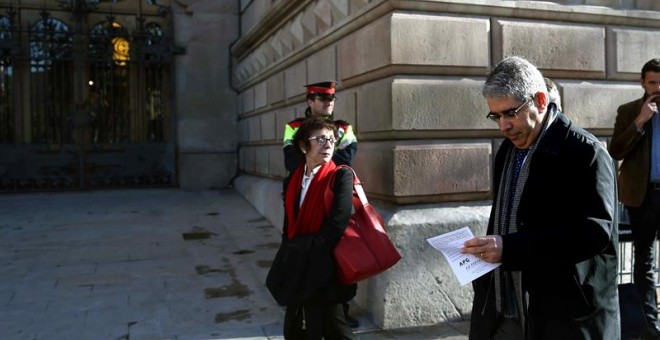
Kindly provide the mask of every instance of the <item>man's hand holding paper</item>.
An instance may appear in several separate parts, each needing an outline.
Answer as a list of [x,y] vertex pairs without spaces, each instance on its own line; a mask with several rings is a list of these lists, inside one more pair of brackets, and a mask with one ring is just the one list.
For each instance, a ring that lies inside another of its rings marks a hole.
[[497,239],[488,239],[490,236],[475,238],[468,226],[460,229],[427,239],[427,240],[434,248],[442,253],[462,286],[485,274],[498,267],[501,263],[489,263],[490,261],[482,260],[479,255],[483,249],[484,256],[493,256],[492,259],[501,258],[501,238],[499,241],[499,254],[492,245],[498,246]]
[[475,256],[480,257],[483,261],[491,263],[500,263],[502,259],[502,239],[500,235],[489,235],[487,236],[475,237],[465,242],[463,247],[460,251],[464,254],[471,254]]

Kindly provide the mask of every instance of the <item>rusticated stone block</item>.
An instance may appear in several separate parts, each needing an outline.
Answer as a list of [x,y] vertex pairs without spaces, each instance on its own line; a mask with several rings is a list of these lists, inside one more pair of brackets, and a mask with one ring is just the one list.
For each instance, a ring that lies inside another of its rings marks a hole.
[[366,72],[391,64],[391,56],[392,50],[390,34],[391,34],[391,16],[387,15],[372,22],[346,37],[341,40],[338,44],[338,51],[339,57],[338,66],[340,79],[347,79]]
[[239,133],[238,134],[239,138],[239,142],[241,143],[249,141],[249,125],[247,120],[243,119],[238,122],[238,129]]
[[[342,91],[337,93],[337,98],[335,104],[333,115],[335,119],[339,119],[344,120],[348,122],[353,125],[354,129],[357,129],[356,114],[356,99],[357,91],[352,89],[350,90]],[[368,115],[373,115],[376,113],[368,113]]]
[[276,130],[276,140],[282,142],[285,128],[286,124],[296,118],[296,106],[289,106],[284,108],[279,109],[275,112]]
[[394,198],[412,196],[447,195],[478,193],[487,193],[490,189],[490,171],[491,145],[489,141],[478,141],[471,143],[456,142],[444,140],[431,141],[362,142],[355,163],[356,168],[365,184],[365,191],[388,197]]
[[431,143],[425,141],[406,144],[398,144],[393,151],[393,196],[416,196],[465,193],[486,192],[490,191],[490,143],[453,143],[445,141],[436,141]]
[[481,93],[484,81],[480,80],[449,78],[451,79],[434,79],[429,77],[425,79],[413,78],[415,79],[395,78],[392,83],[392,130],[446,130],[491,129],[496,126],[484,117],[489,109]]
[[252,174],[256,173],[257,166],[256,163],[256,152],[257,148],[252,146],[253,147],[246,147],[241,148],[242,152],[241,157],[242,170]]
[[611,59],[609,65],[611,65],[609,72],[614,78],[620,78],[629,75],[628,79],[640,79],[640,75],[641,69],[645,63],[651,59],[660,56],[660,45],[656,43],[660,40],[660,30],[638,29],[608,28],[608,38],[611,48],[608,55]]
[[279,72],[267,79],[267,90],[268,104],[271,105],[275,103],[279,102],[285,99],[284,78],[284,72]]
[[387,131],[392,130],[392,78],[386,78],[370,83],[366,84],[360,87],[358,91],[358,107],[357,122],[361,132],[376,131]]
[[413,78],[398,77],[387,78],[362,86],[358,93],[358,120],[361,132],[400,130],[480,130],[497,128],[493,123],[485,118],[488,108],[484,99],[481,94],[483,80],[450,78]]
[[392,64],[407,65],[465,66],[487,68],[489,64],[489,40],[490,22],[488,18],[477,18],[461,16],[431,15],[399,13],[394,13],[391,18],[392,60]]
[[258,116],[252,116],[246,119],[249,127],[249,141],[253,142],[255,141],[259,141],[261,137],[261,127],[260,120]]
[[277,128],[276,124],[275,113],[273,112],[269,112],[259,116],[261,123],[261,141],[272,141],[276,139],[277,131],[276,133]]
[[269,166],[269,174],[273,176],[277,176],[278,177],[283,178],[287,176],[287,172],[285,168],[284,161],[284,157],[281,145],[272,145],[267,147],[268,152]]
[[264,107],[268,104],[268,99],[267,84],[265,81],[258,84],[254,87],[254,101],[255,109],[258,109]]
[[307,82],[304,84],[300,84],[300,86],[308,84],[332,80],[337,80],[336,61],[336,53],[335,46],[333,45],[320,51],[311,56],[307,60]]
[[493,44],[494,48],[493,59],[494,64],[500,61],[503,57],[516,55],[524,57],[540,69],[562,71],[570,71],[570,76],[575,77],[579,75],[605,77],[605,29],[601,26],[570,24],[561,24],[527,21],[495,20],[493,30]]
[[305,89],[304,85],[307,85],[306,78],[306,61],[301,61],[288,68],[284,71],[285,93],[286,98],[290,98],[305,93]]
[[394,12],[370,23],[342,40],[339,44],[339,75],[343,80],[389,65],[425,65],[453,67],[488,67],[489,62],[489,49],[484,47],[489,45],[489,34],[490,26],[488,18],[448,16],[444,15],[429,15]]
[[579,126],[590,129],[612,129],[615,121],[618,106],[630,101],[640,98],[643,94],[643,91],[639,84],[603,83],[591,83],[572,81],[560,81],[559,83],[563,90],[562,105],[566,114],[570,117],[573,122]]
[[255,146],[255,154],[256,170],[257,174],[264,176],[269,176],[269,163],[268,146],[261,145],[259,146]]
[[240,111],[242,113],[246,113],[250,112],[254,110],[254,87],[252,87],[240,93],[240,106],[241,104]]

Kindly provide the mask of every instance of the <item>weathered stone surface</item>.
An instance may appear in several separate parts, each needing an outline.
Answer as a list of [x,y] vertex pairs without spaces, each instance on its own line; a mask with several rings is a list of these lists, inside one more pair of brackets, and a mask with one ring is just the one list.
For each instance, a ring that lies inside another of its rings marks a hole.
[[615,121],[618,106],[641,97],[643,93],[641,85],[632,83],[627,84],[615,83],[593,83],[570,81],[561,81],[560,85],[562,89],[563,96],[562,100],[565,113],[569,116],[574,123],[582,127],[593,129],[599,128],[608,129],[612,129]]
[[258,116],[252,116],[248,118],[247,118],[249,129],[249,141],[253,142],[255,141],[259,141],[261,137],[261,127],[260,120]]
[[284,132],[286,124],[296,118],[296,111],[297,111],[295,106],[290,106],[283,108],[279,109],[275,112],[276,128],[276,140],[281,142],[283,140]]
[[240,113],[247,113],[253,111],[255,106],[254,105],[254,89],[253,87],[244,91],[239,95],[240,99]]
[[256,174],[263,176],[269,176],[269,157],[268,153],[269,151],[266,146],[260,145],[262,146],[256,146],[255,149]]
[[385,16],[363,27],[358,31],[345,38],[338,44],[339,56],[339,74],[342,79],[350,78],[388,65],[431,65],[457,67],[487,67],[489,63],[489,50],[483,47],[489,45],[489,19],[477,18],[399,13],[396,12]]
[[604,27],[600,26],[573,24],[562,24],[528,21],[494,20],[493,37],[494,54],[492,59],[496,62],[507,56],[515,55],[524,57],[540,69],[551,70],[571,71],[572,76],[591,73],[601,77],[605,75],[605,32]]
[[[402,76],[394,78],[387,78],[368,84],[363,85],[358,91],[358,118],[360,130],[364,132],[398,130],[406,131],[423,130],[480,130],[497,128],[485,118],[488,108],[481,94],[483,80],[479,79],[438,78],[426,77],[407,78]],[[369,113],[371,112],[378,112],[377,116]]]
[[392,195],[397,196],[416,196],[446,194],[484,192],[490,191],[490,143],[472,141],[468,143],[445,141],[419,141],[396,145],[393,151],[393,179],[394,185]]
[[210,188],[226,188],[236,171],[236,156],[234,152],[227,153],[209,154],[193,154],[181,153],[179,156],[179,185],[187,190],[206,190]]
[[660,41],[660,30],[612,28],[608,28],[608,37],[610,44],[613,48],[610,54],[611,56],[609,73],[615,76],[624,76],[621,74],[629,74],[634,79],[639,79],[642,66],[649,60],[653,58],[657,58],[660,54],[660,45],[652,42]]
[[336,61],[336,49],[333,45],[318,52],[311,56],[307,60],[307,82],[304,84],[299,84],[302,86],[308,84],[332,80],[337,80]]
[[[339,119],[344,120],[352,124],[355,130],[357,129],[356,122],[356,99],[357,91],[352,89],[343,91],[337,93],[337,98],[335,104],[333,115],[335,119]],[[374,115],[379,113],[371,112],[369,113],[365,113],[365,115]]]
[[483,85],[483,80],[448,78],[450,79],[418,78],[407,79],[396,77],[392,83],[392,130],[457,130],[480,129],[491,129],[495,126],[485,118],[488,108],[481,92]]
[[259,116],[260,120],[261,128],[261,141],[272,141],[276,140],[277,132],[278,128],[276,125],[276,121],[275,112],[269,112]]
[[302,61],[288,68],[284,71],[285,83],[285,97],[288,98],[305,93],[304,85],[306,84],[306,62]]
[[237,177],[234,183],[234,188],[260,213],[274,226],[281,231],[284,218],[284,213],[281,195],[282,189],[282,182],[260,177],[245,175]]
[[262,108],[268,104],[268,97],[267,84],[265,81],[257,84],[254,88],[254,101],[255,109],[259,109]]
[[490,44],[490,23],[488,18],[477,18],[461,16],[429,15],[419,14],[395,13],[390,17],[392,46],[392,64],[416,65],[460,66],[477,67],[489,67],[489,49],[484,47]]
[[[235,150],[238,138],[238,132],[236,128],[236,122],[232,119],[225,119],[219,118],[215,119],[209,118],[204,119],[183,119],[179,120],[177,129],[179,148],[179,152],[226,152],[231,150]],[[227,138],[221,139],[217,138],[219,131]]]
[[392,78],[387,78],[373,82],[365,84],[360,87],[358,91],[358,111],[357,120],[360,131],[364,132],[373,131],[388,131],[392,129]]
[[482,192],[487,193],[490,189],[490,165],[491,145],[488,141],[466,143],[451,141],[430,140],[424,141],[370,142],[360,142],[354,165],[360,177],[365,183],[365,188],[367,192],[389,197],[418,196]]
[[281,144],[267,146],[267,150],[269,162],[269,174],[276,177],[283,178],[287,177],[287,172],[285,167],[284,160],[283,150]]
[[391,30],[390,20],[391,16],[387,15],[374,21],[341,40],[338,44],[339,63],[338,68],[340,79],[347,79],[366,72],[391,64],[392,43],[390,38]]
[[285,99],[284,74],[283,72],[279,72],[267,79],[267,88],[268,104],[271,105],[279,102]]

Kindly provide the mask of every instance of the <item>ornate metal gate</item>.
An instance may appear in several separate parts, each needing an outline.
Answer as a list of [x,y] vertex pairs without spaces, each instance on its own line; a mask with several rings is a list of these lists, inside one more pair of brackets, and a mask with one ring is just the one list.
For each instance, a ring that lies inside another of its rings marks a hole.
[[152,1],[129,1],[126,5],[80,0],[58,0],[51,6],[38,8],[6,6],[0,8],[0,192],[133,187],[172,186],[176,184],[176,167],[171,82],[172,45],[169,9]]

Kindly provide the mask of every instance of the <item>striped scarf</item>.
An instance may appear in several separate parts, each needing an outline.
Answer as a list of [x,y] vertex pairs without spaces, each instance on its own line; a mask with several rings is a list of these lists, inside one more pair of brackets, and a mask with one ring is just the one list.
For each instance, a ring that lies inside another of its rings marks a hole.
[[[511,147],[506,156],[504,168],[500,182],[499,190],[493,209],[495,209],[494,222],[494,235],[504,235],[517,232],[517,213],[522,192],[529,175],[530,165],[532,157],[550,125],[555,119],[557,115],[555,106],[551,104],[548,108],[548,116],[542,128],[541,134],[535,143],[527,151]],[[526,310],[527,304],[521,288],[522,277],[520,271],[508,271],[498,268],[494,271],[496,307],[498,312],[506,318],[518,318],[523,326],[525,322],[525,313],[519,313]]]

